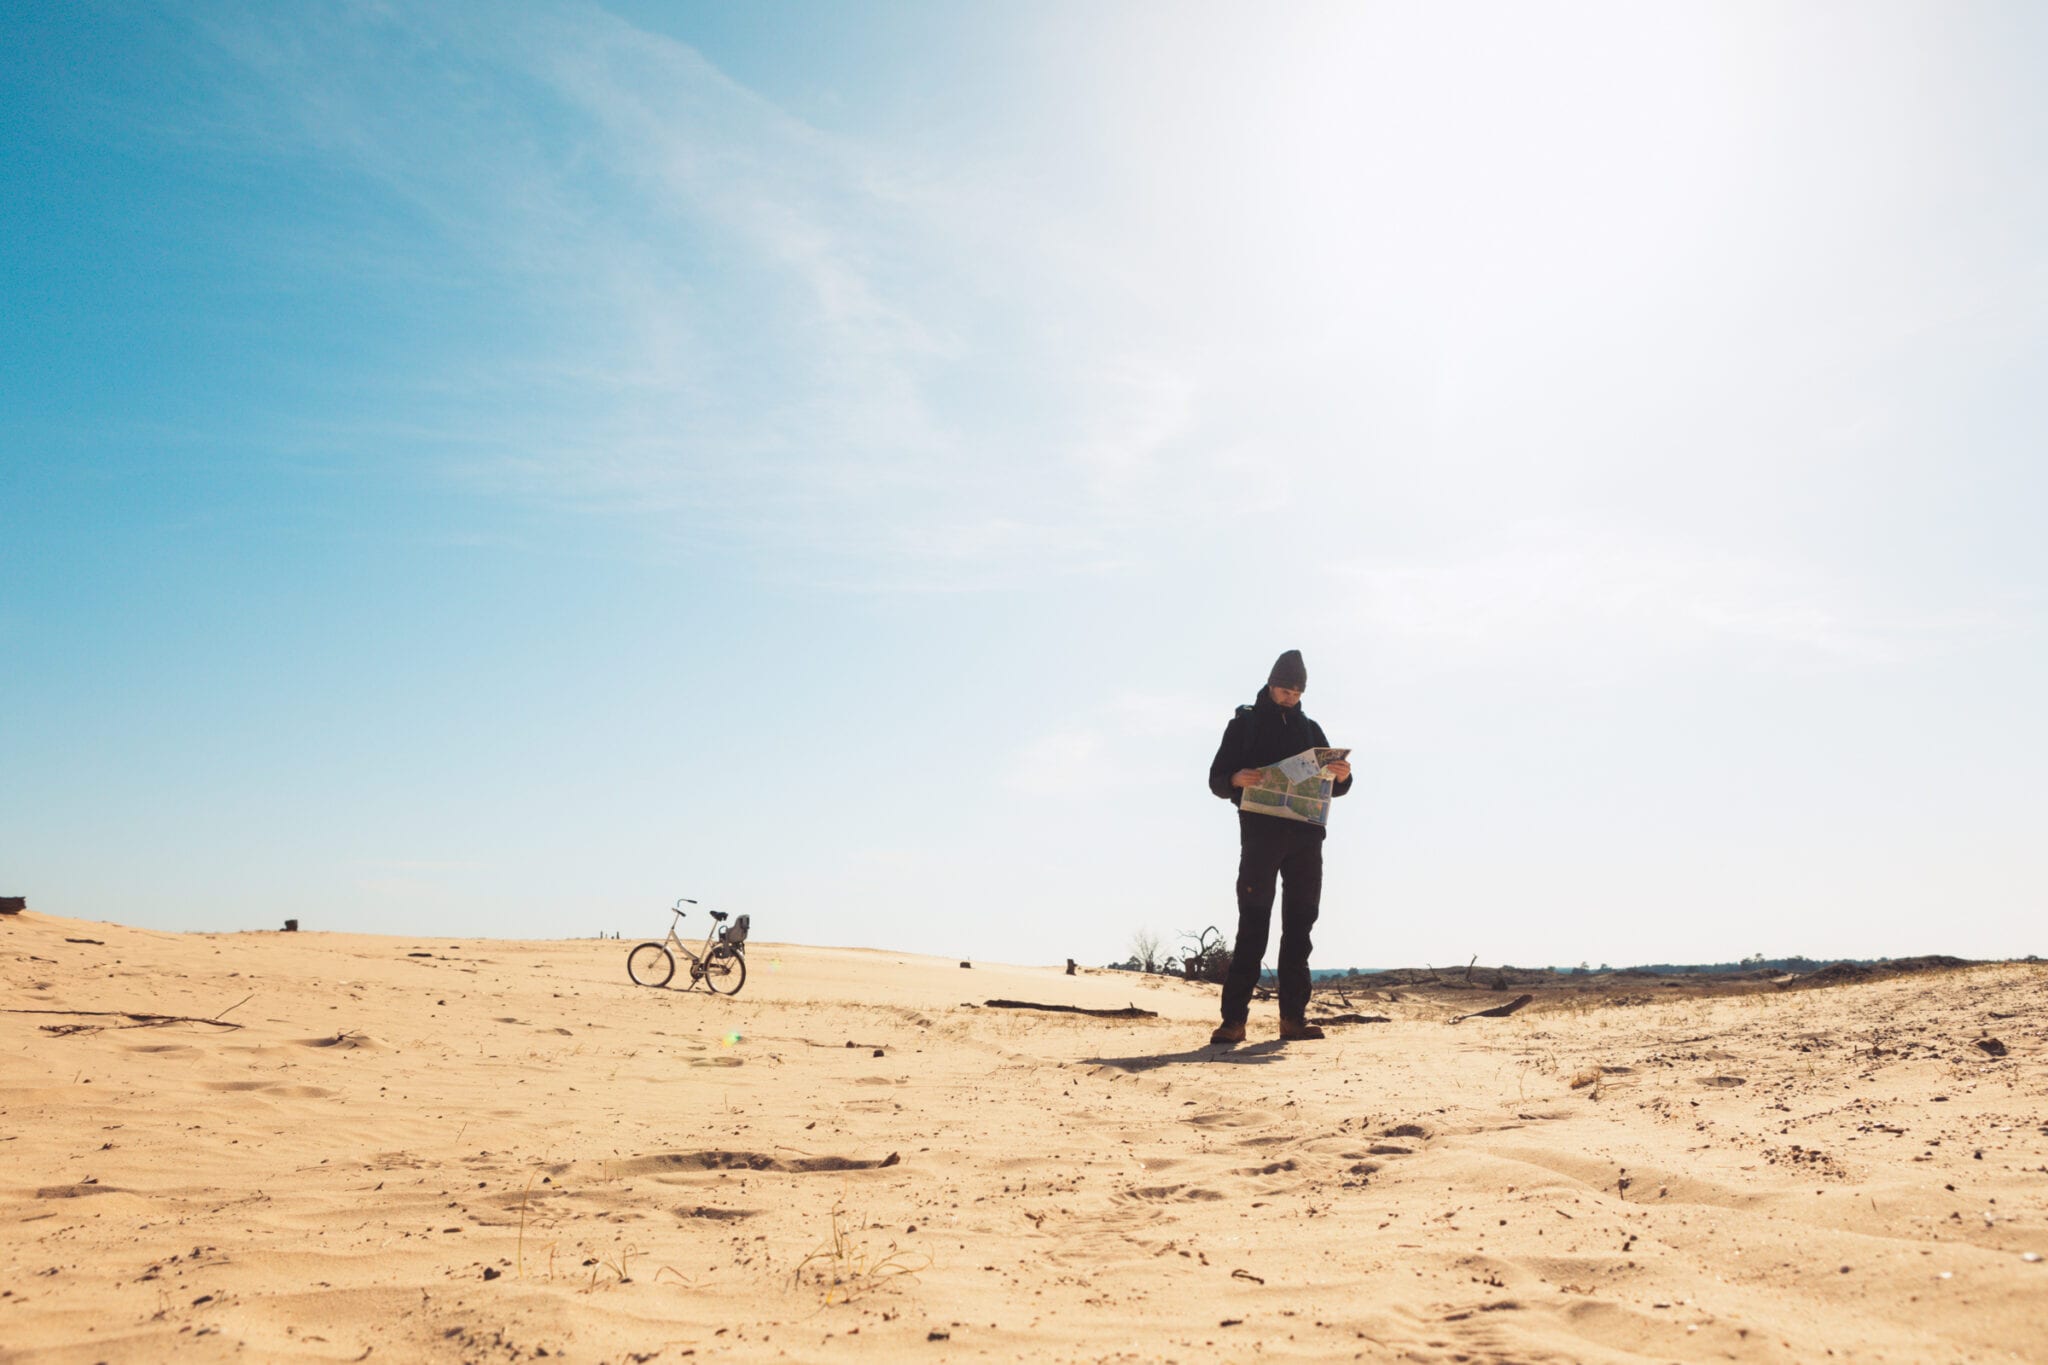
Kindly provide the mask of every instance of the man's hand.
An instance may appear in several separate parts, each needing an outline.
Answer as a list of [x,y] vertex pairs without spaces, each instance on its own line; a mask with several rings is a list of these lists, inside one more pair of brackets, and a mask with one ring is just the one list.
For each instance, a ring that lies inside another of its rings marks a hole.
[[1349,780],[1352,775],[1351,765],[1346,761],[1338,760],[1327,765],[1327,770],[1338,783]]
[[1242,789],[1258,785],[1262,776],[1260,770],[1250,769],[1241,769],[1232,776],[1231,783],[1234,787]]

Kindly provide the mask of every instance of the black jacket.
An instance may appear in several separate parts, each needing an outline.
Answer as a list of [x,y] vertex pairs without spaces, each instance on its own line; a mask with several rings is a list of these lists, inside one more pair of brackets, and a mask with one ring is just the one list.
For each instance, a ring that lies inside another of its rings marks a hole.
[[[1321,727],[1298,708],[1286,708],[1273,701],[1269,690],[1262,688],[1255,703],[1239,707],[1226,728],[1208,774],[1211,793],[1241,806],[1241,790],[1233,786],[1230,778],[1241,769],[1264,767],[1313,747],[1330,747]],[[1352,784],[1352,778],[1335,783],[1332,795],[1345,796]]]

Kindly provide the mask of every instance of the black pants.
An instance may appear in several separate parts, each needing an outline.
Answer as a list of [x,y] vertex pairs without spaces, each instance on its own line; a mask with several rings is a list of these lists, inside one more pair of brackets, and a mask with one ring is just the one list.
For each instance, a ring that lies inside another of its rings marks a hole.
[[1231,966],[1223,989],[1222,1018],[1227,1025],[1244,1023],[1269,938],[1276,876],[1283,882],[1278,977],[1280,1015],[1298,1021],[1305,1016],[1310,990],[1309,960],[1312,946],[1311,930],[1318,917],[1322,877],[1322,828],[1262,815],[1240,815],[1241,855],[1236,887],[1239,919]]

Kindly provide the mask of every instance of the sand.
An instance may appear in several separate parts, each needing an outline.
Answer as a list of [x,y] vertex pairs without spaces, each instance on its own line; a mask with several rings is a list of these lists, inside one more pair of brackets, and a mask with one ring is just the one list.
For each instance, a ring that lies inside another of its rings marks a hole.
[[[1277,1044],[1271,1004],[1256,1007],[1252,1043],[1224,1055],[1206,1047],[1214,989],[1161,979],[756,941],[738,998],[634,987],[623,972],[628,941],[512,942],[326,934],[177,935],[28,913],[0,921],[0,1360],[684,1360],[2048,1361],[2048,1260],[2048,1171],[2048,968],[2000,965],[1828,989],[1623,1006],[1549,1005],[1451,1026],[1441,998],[1353,999],[1391,1022],[1334,1027],[1322,1043]],[[987,1009],[992,997],[1159,1012],[1139,1021]],[[236,1027],[15,1010],[217,1015]]]

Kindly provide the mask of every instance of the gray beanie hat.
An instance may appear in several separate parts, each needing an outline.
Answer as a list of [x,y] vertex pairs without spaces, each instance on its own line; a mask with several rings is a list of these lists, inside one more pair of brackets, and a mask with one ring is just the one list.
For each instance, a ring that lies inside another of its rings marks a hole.
[[1307,678],[1306,667],[1301,653],[1297,650],[1288,650],[1278,657],[1272,668],[1267,681],[1269,686],[1275,686],[1298,691],[1305,690]]

